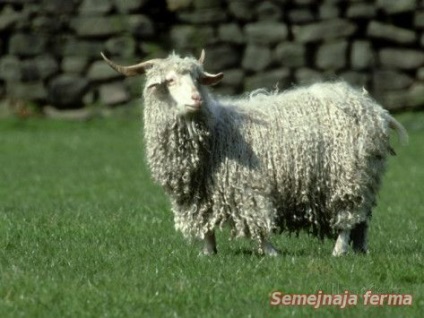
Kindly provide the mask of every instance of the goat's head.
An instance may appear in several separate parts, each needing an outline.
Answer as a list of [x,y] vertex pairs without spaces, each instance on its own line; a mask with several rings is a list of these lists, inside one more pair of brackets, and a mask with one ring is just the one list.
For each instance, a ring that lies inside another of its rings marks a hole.
[[205,56],[204,50],[202,50],[200,58],[198,60],[188,57],[182,58],[174,54],[165,59],[154,59],[129,66],[124,66],[118,65],[111,61],[102,52],[101,54],[104,60],[114,69],[118,72],[126,76],[133,76],[146,74],[145,94],[158,94],[158,97],[163,97],[164,92],[168,93],[171,103],[176,107],[179,114],[184,115],[198,111],[202,108],[203,98],[200,87],[202,85],[213,85],[218,83],[223,77],[223,73],[212,74],[208,73],[203,70],[203,64]]

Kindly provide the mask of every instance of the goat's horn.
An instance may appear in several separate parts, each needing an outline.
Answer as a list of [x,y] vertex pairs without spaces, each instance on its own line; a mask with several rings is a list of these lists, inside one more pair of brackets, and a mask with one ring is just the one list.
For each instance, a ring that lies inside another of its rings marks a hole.
[[201,64],[203,64],[205,59],[205,51],[206,50],[202,49],[200,56],[198,60]]
[[120,73],[126,76],[134,76],[142,74],[144,74],[146,70],[152,66],[160,60],[158,59],[154,59],[137,64],[128,66],[123,66],[116,64],[110,60],[105,56],[103,52],[101,52],[101,55],[104,60],[114,69],[119,73]]

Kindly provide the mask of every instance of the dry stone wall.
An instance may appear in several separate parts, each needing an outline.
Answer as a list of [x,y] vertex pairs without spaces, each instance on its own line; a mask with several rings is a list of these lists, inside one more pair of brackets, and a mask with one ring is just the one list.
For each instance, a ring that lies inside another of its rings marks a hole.
[[215,90],[222,94],[237,94],[260,87],[285,89],[294,85],[342,78],[358,86],[363,86],[389,109],[424,108],[424,0],[416,0],[175,0],[0,0],[0,97],[31,101],[42,107],[49,104],[58,109],[76,108],[97,103],[109,106],[125,103],[140,95],[142,80],[131,78],[123,79],[99,59],[99,52],[104,51],[115,60],[122,63],[131,63],[154,57],[162,57],[172,50],[182,53],[198,54],[201,48],[206,48],[206,66],[209,71],[225,71],[225,79]]

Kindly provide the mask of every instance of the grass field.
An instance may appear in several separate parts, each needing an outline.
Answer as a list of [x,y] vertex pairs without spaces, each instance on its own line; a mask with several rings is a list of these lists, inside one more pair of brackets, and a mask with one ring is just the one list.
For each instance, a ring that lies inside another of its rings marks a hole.
[[[96,120],[84,123],[52,121],[37,119],[26,120],[8,119],[0,122],[0,317],[303,317],[312,315],[328,317],[422,317],[424,310],[424,212],[424,112],[398,116],[410,132],[410,145],[402,149],[393,138],[399,156],[390,159],[388,169],[370,230],[370,256],[349,255],[336,259],[331,257],[332,241],[321,242],[308,236],[277,236],[272,239],[284,254],[278,258],[265,258],[248,252],[253,246],[246,240],[229,241],[226,231],[218,233],[219,254],[214,257],[198,257],[197,243],[188,243],[174,229],[168,202],[161,190],[151,182],[144,162],[140,124],[136,119],[118,119]],[[323,306],[315,310],[310,306],[270,306],[270,293],[276,289],[286,293],[314,294],[320,290],[329,294],[342,293],[346,290],[353,294],[362,295],[368,290],[377,293],[412,294],[413,306],[364,306],[360,296],[357,305],[344,309],[333,306]]]

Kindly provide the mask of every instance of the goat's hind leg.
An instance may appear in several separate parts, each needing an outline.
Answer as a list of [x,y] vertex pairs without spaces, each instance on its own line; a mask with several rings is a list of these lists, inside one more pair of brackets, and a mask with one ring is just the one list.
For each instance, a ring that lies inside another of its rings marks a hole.
[[368,225],[367,221],[363,221],[363,222],[357,224],[350,232],[350,240],[352,244],[353,249],[355,253],[361,253],[365,254],[368,253]]
[[263,254],[267,256],[272,256],[274,257],[279,255],[279,251],[274,247],[268,239],[262,238],[260,240],[259,253]]

